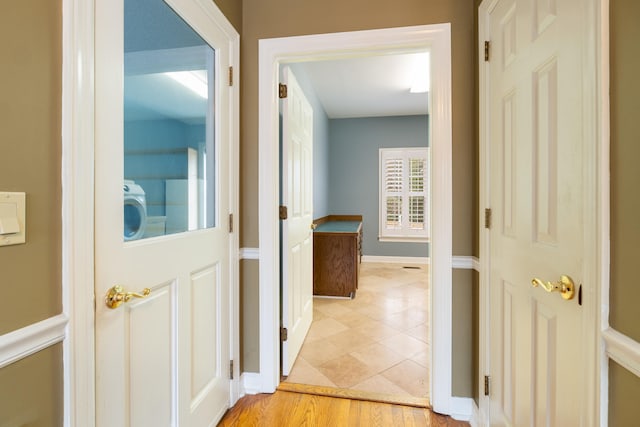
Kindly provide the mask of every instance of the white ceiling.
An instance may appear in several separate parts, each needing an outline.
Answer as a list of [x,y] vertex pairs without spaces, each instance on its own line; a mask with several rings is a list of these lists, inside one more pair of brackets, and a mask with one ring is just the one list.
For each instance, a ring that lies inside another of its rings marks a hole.
[[418,72],[426,74],[428,70],[418,70],[420,52],[408,54],[387,55],[311,62],[296,64],[306,75],[329,118],[344,118],[413,115],[423,115],[428,113],[428,93],[410,93],[409,90]]
[[[424,115],[428,113],[428,93],[410,93],[410,88],[418,72],[426,75],[428,65],[417,66],[420,54],[406,54],[386,55],[300,63],[295,65],[304,75],[299,77],[313,87],[315,93],[329,118],[346,118],[415,115]],[[189,123],[203,123],[206,109],[207,101],[160,73],[125,76],[125,107],[128,120],[145,120],[171,117]]]

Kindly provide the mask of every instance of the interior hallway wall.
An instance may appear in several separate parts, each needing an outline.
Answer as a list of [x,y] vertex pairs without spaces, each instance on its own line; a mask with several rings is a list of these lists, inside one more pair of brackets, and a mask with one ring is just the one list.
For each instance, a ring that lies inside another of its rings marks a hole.
[[[0,76],[0,191],[26,192],[26,244],[0,247],[0,270],[2,277],[0,284],[4,303],[0,312],[0,336],[60,314],[62,310],[61,207],[61,116],[62,66],[62,2],[58,0],[24,0],[16,2],[4,2],[0,20],[0,55],[3,59]],[[62,359],[61,344],[56,344],[0,369],[0,425],[31,425],[45,427],[62,426]]]
[[[401,0],[394,2],[383,0],[319,0],[303,2],[293,2],[285,0],[244,0],[242,5],[241,100],[241,247],[258,247],[258,118],[258,39],[268,38],[441,23],[450,22],[452,26],[453,207],[453,255],[467,256],[472,254],[474,220],[473,205],[475,152],[474,147],[474,93],[475,89],[474,70],[474,0]],[[259,359],[253,354],[243,354],[243,366],[247,372],[259,372]],[[258,301],[259,283],[241,283],[246,298]],[[249,328],[258,328],[258,312],[243,313],[245,331]],[[243,260],[243,268],[258,270],[258,260]],[[460,374],[454,372],[453,384],[472,383],[473,378],[457,378]],[[470,354],[454,353],[454,359],[472,359]],[[472,298],[471,284],[457,284],[466,287],[466,298]],[[471,396],[461,391],[470,387],[454,388],[454,395]],[[463,333],[454,329],[454,334]]]
[[[610,323],[613,328],[636,341],[640,341],[640,320],[637,303],[640,298],[640,287],[637,283],[637,267],[638,243],[640,239],[640,193],[637,188],[640,181],[640,169],[637,164],[640,157],[640,122],[638,118],[640,114],[640,84],[637,79],[640,72],[640,25],[640,3],[626,0],[610,0],[610,65],[611,139],[610,143],[611,211]],[[614,362],[610,363],[609,406],[610,425],[632,425],[638,422],[637,396],[640,391],[640,378]]]

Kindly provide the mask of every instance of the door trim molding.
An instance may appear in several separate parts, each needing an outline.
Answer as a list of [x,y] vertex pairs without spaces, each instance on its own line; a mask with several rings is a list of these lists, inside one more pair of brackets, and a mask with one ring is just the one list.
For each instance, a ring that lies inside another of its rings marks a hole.
[[452,296],[451,291],[452,274],[451,267],[452,241],[452,173],[451,60],[451,25],[447,23],[432,25],[268,39],[259,40],[259,176],[260,308],[260,368],[262,392],[274,392],[279,382],[279,295],[278,174],[279,170],[278,147],[278,66],[281,62],[319,60],[324,58],[349,57],[358,52],[374,53],[423,50],[429,48],[438,66],[432,70],[432,116],[437,117],[431,129],[432,140],[439,143],[432,146],[433,165],[432,176],[432,235],[431,270],[433,287],[432,292],[432,344],[431,392],[433,409],[438,412],[448,414],[451,409],[452,342],[451,333]]
[[94,286],[94,82],[94,0],[63,0],[62,152],[62,207],[63,211],[62,244],[63,311],[69,318],[67,333],[63,348],[64,380],[64,425],[95,426],[95,415]]

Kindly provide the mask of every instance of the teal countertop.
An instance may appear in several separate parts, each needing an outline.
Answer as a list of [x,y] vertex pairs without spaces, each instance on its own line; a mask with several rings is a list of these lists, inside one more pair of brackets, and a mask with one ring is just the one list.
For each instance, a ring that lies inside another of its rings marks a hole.
[[357,233],[359,227],[361,223],[360,221],[330,221],[318,225],[314,232],[324,232],[347,233]]

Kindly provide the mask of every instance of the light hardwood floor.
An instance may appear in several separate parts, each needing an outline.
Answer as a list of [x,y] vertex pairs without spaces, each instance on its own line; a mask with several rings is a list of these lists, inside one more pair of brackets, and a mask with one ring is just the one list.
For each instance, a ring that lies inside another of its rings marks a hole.
[[364,391],[422,398],[428,398],[429,376],[428,368],[429,364],[428,313],[429,304],[428,265],[412,265],[408,268],[402,264],[362,263],[358,290],[354,300],[314,298],[314,319],[297,360],[286,382]]
[[274,394],[263,394],[246,396],[239,400],[236,405],[227,412],[218,426],[293,427],[303,426],[312,427],[350,427],[354,426],[379,427],[393,427],[416,426],[466,427],[470,424],[436,414],[427,409],[383,403],[283,391],[278,389]]

